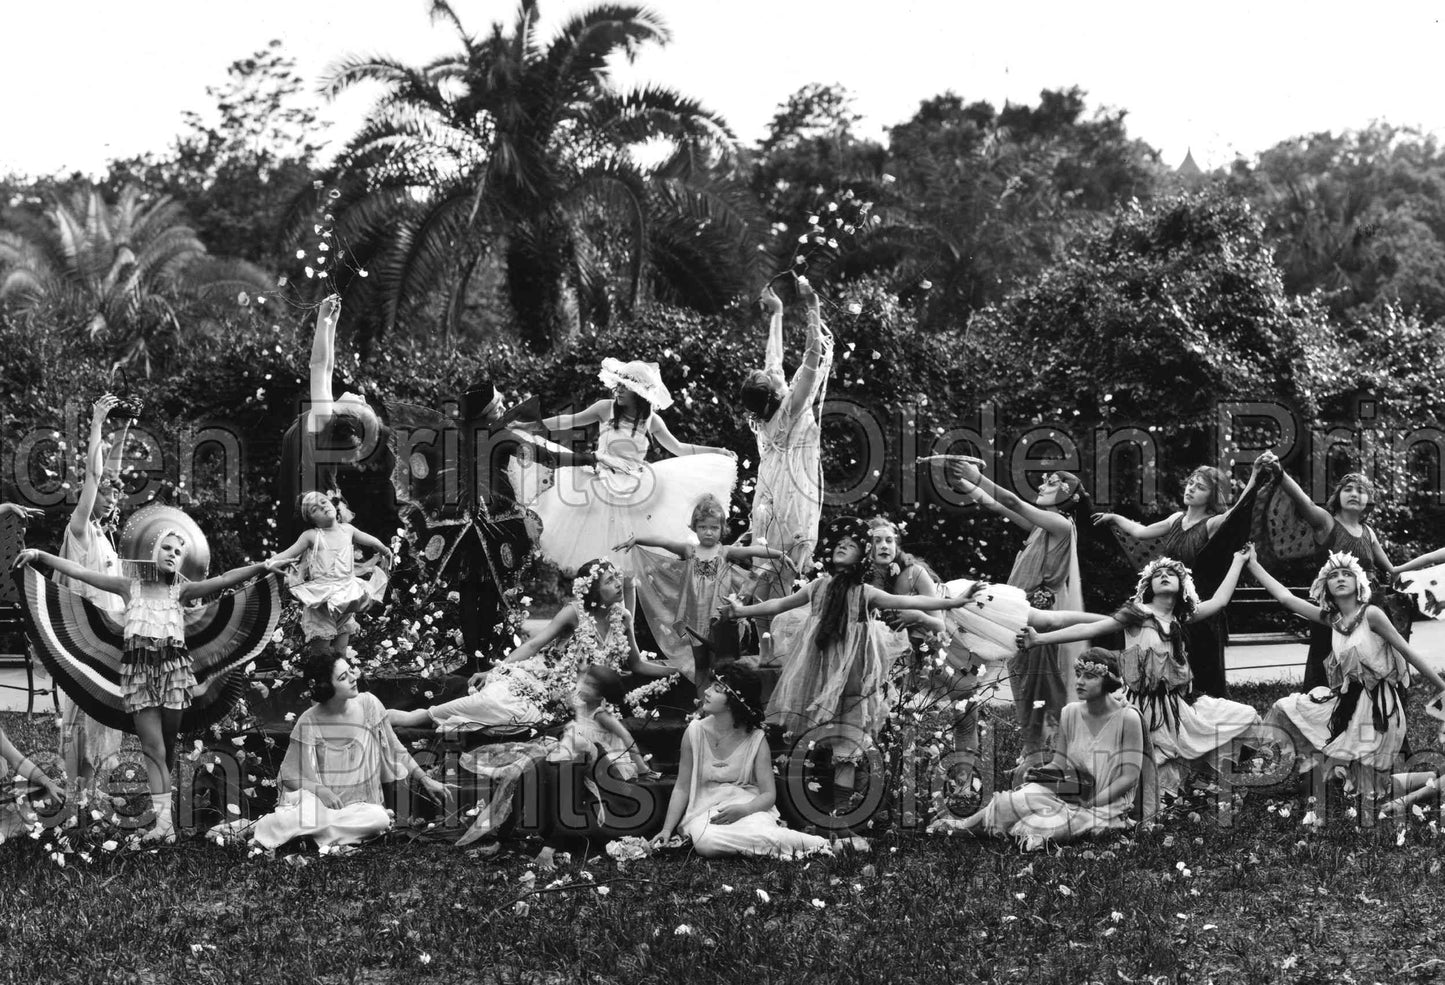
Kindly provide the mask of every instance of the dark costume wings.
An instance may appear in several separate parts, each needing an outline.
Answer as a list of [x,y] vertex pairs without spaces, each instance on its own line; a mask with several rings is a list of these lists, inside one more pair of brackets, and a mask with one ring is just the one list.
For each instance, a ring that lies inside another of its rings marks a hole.
[[[120,688],[123,635],[122,614],[103,611],[81,595],[63,587],[28,566],[16,572],[14,581],[21,594],[30,637],[52,678],[82,710],[106,726],[123,731],[134,731],[131,715],[126,711]],[[192,704],[182,713],[182,733],[205,728],[223,719],[244,693],[246,679],[241,668],[265,649],[277,627],[281,611],[278,577],[270,575],[222,595],[210,603],[186,610],[186,641],[197,683],[192,692]]]

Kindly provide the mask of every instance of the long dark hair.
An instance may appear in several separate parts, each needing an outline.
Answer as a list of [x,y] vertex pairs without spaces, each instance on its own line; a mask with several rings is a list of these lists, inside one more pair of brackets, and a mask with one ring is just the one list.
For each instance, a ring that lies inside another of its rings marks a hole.
[[[631,433],[636,434],[639,429],[650,420],[653,413],[652,403],[634,391],[628,391],[632,392],[639,406],[634,419]],[[623,413],[619,402],[615,397],[612,402],[613,406],[613,414],[609,423],[613,430],[620,430]]]
[[[816,639],[819,649],[824,648],[845,637],[848,623],[852,615],[848,610],[848,597],[850,589],[863,585],[871,570],[872,545],[867,522],[855,517],[840,517],[829,525],[820,545],[824,556],[824,566],[831,576],[825,592]],[[832,553],[837,544],[844,539],[850,539],[859,545],[861,555],[857,563],[847,568],[837,568],[832,559]],[[859,612],[859,618],[866,617],[866,612]]]

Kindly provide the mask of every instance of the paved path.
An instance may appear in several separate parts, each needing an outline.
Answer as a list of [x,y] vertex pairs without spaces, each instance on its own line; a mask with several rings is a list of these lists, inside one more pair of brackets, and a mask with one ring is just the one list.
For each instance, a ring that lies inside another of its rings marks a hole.
[[[1302,678],[1307,646],[1303,643],[1231,646],[1226,649],[1227,678],[1232,683],[1255,682],[1299,682]],[[1445,673],[1445,621],[1419,621],[1414,624],[1412,643],[1436,670]],[[0,686],[0,711],[24,711],[26,706],[25,675],[23,670],[0,669],[0,685],[12,685],[18,688]],[[53,707],[49,696],[37,696],[36,711],[46,711]],[[51,683],[42,668],[37,668],[37,687],[49,689]],[[546,623],[541,620],[531,620],[525,628],[533,634]]]

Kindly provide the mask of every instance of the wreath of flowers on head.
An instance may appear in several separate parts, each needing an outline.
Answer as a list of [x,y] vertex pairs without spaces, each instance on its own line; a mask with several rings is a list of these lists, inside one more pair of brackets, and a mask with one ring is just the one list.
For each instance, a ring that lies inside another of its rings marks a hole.
[[1315,603],[1323,608],[1330,607],[1332,603],[1327,584],[1328,578],[1332,573],[1342,570],[1350,572],[1356,578],[1356,600],[1362,605],[1369,602],[1372,592],[1369,578],[1357,558],[1352,554],[1345,552],[1331,552],[1309,589],[1309,596]]
[[1189,568],[1180,561],[1166,557],[1159,557],[1148,563],[1141,572],[1134,595],[1134,601],[1139,604],[1144,604],[1144,596],[1149,587],[1153,577],[1161,571],[1168,570],[1179,579],[1181,585],[1180,598],[1197,607],[1199,603],[1199,597]]
[[1075,663],[1076,674],[1080,676],[1097,676],[1113,681],[1122,685],[1122,677],[1107,665],[1101,662],[1088,660],[1080,660]]
[[750,724],[760,725],[764,718],[761,712],[744,699],[740,693],[720,677],[714,677],[712,683],[716,685],[728,696],[737,701],[746,714]]
[[606,573],[616,570],[612,564],[604,562],[598,564],[587,574],[574,577],[571,587],[573,597],[585,605],[587,596],[594,583]]

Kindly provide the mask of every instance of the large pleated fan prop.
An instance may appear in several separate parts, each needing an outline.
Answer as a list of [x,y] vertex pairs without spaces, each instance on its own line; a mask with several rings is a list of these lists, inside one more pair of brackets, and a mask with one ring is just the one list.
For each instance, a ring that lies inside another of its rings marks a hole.
[[[123,651],[123,627],[119,613],[107,613],[82,596],[63,587],[28,566],[15,574],[34,647],[58,686],[89,715],[110,728],[133,732],[132,716],[126,712],[120,686]],[[182,715],[181,732],[191,732],[206,728],[225,717],[245,692],[244,666],[262,652],[276,630],[281,613],[279,578],[270,574],[186,612],[186,640],[197,682],[192,691],[192,704]]]

